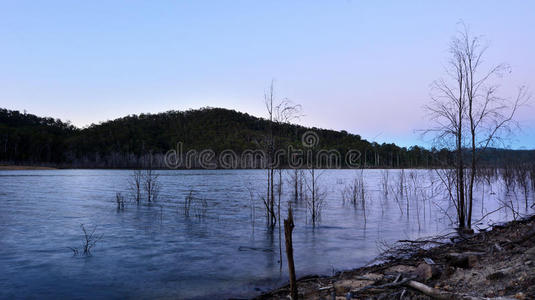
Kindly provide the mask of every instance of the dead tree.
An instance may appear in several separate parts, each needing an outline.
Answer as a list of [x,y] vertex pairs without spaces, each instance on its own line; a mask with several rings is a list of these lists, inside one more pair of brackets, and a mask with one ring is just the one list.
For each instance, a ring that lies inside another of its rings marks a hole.
[[276,223],[277,217],[275,211],[274,179],[274,161],[275,149],[273,128],[274,106],[274,83],[272,79],[269,89],[264,96],[264,100],[268,114],[269,122],[268,133],[264,141],[263,145],[265,149],[266,158],[267,178],[267,193],[264,202],[266,209],[266,215],[269,227],[273,229]]
[[[103,235],[95,235],[95,232],[97,228],[97,226],[95,226],[91,232],[88,232],[85,227],[84,224],[80,224],[80,226],[83,232],[84,236],[84,238],[82,246],[82,251],[83,249],[82,255],[87,256],[91,256],[91,250],[96,244],[101,238],[102,240]],[[78,248],[75,248],[69,247],[73,252],[75,256],[79,254],[79,252]]]
[[121,193],[120,192],[116,192],[116,198],[117,210],[124,210],[125,204],[125,200]]
[[[503,64],[492,67],[484,72],[482,63],[486,48],[482,46],[479,37],[472,37],[465,26],[463,31],[451,41],[450,50],[451,57],[446,72],[449,79],[441,79],[433,83],[433,95],[430,103],[426,108],[436,126],[424,132],[434,134],[435,142],[443,146],[454,148],[456,153],[455,159],[456,179],[454,203],[457,209],[457,223],[460,228],[471,228],[474,183],[479,156],[490,145],[494,145],[511,132],[511,127],[515,124],[514,117],[519,106],[529,99],[526,88],[520,88],[518,95],[512,100],[497,96],[497,85],[491,81],[508,68]],[[464,161],[464,155],[465,149],[469,149],[470,159],[468,167]]]
[[306,185],[309,192],[306,198],[307,202],[307,206],[310,214],[313,227],[320,220],[322,210],[324,206],[324,202],[326,194],[322,186],[321,187],[320,179],[323,173],[323,171],[317,169],[313,166],[308,170],[309,176],[306,181]]
[[295,202],[297,202],[302,199],[303,199],[303,179],[304,177],[303,170],[296,168],[294,168],[294,169],[290,171],[288,183],[292,188],[292,198],[293,198]]
[[[291,121],[300,118],[301,106],[292,104],[288,99],[284,99],[274,107],[271,111],[273,114],[272,121],[275,122],[277,133],[277,139],[273,140],[274,150],[275,155],[281,150],[284,145],[282,143],[282,136],[281,131],[282,125],[290,123]],[[283,180],[282,179],[282,162],[277,160],[277,165],[272,167],[276,167],[278,175],[277,194],[277,219],[279,223],[278,230],[279,246],[280,266],[282,269],[282,244],[281,235],[282,237],[281,228],[281,204]],[[271,101],[273,98],[273,84],[271,87]],[[272,106],[274,104],[270,102]]]
[[293,247],[292,234],[294,227],[293,217],[291,205],[288,208],[288,218],[284,220],[285,241],[289,275],[290,281],[290,293],[291,299],[298,299],[298,294],[296,278],[294,261],[293,254]]
[[135,201],[139,204],[139,202],[141,199],[141,192],[142,188],[143,174],[141,170],[140,169],[136,169],[135,171],[134,169],[129,179],[129,187],[132,192],[134,196]]
[[529,172],[528,167],[524,164],[518,164],[515,169],[516,176],[516,180],[522,189],[524,196],[525,204],[525,208],[527,212],[528,209],[528,202],[529,184],[530,186],[529,179]]
[[152,155],[151,155],[148,162],[143,174],[143,187],[147,197],[147,200],[149,203],[156,200],[158,196],[160,188],[159,180],[159,176],[153,168],[152,161]]
[[457,39],[456,44],[461,57],[467,109],[467,117],[469,126],[470,152],[471,156],[468,189],[468,196],[467,227],[471,228],[474,183],[479,157],[482,152],[486,150],[489,145],[493,145],[511,132],[512,127],[516,127],[514,116],[519,107],[529,98],[525,88],[521,86],[515,99],[511,100],[498,96],[498,84],[491,81],[502,76],[501,75],[510,69],[504,64],[489,67],[487,71],[483,69],[483,58],[487,49],[481,42],[481,38],[470,35],[468,28],[464,25],[464,30]]

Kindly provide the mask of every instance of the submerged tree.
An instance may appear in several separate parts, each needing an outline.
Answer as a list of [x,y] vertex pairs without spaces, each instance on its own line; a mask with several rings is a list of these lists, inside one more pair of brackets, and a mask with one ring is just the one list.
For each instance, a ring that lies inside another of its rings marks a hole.
[[152,154],[150,154],[145,165],[146,165],[143,174],[143,187],[147,197],[147,200],[149,203],[156,200],[158,196],[160,189],[159,176],[154,169],[152,159]]
[[143,182],[143,175],[142,170],[138,169],[134,169],[136,170],[133,170],[131,175],[129,179],[129,187],[133,194],[135,200],[138,205],[141,199],[141,194]]
[[[282,163],[279,158],[278,153],[284,148],[282,127],[289,125],[291,121],[300,117],[301,105],[296,105],[287,99],[283,99],[279,101],[275,100],[274,81],[271,81],[270,86],[264,97],[265,105],[269,116],[268,132],[263,142],[263,148],[267,157],[267,189],[266,198],[264,199],[269,227],[274,228],[275,224],[281,220],[280,213],[280,204],[282,192]],[[275,192],[275,178],[278,174],[277,195],[277,202]],[[279,229],[279,241],[280,239],[280,227]]]

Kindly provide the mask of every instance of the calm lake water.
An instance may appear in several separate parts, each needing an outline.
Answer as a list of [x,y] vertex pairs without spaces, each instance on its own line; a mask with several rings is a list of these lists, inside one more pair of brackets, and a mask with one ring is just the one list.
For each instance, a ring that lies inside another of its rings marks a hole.
[[[129,203],[123,211],[116,210],[115,195],[119,191],[128,199],[132,198],[128,188],[131,171],[121,170],[35,170],[31,171],[0,171],[0,298],[208,298],[251,297],[287,282],[286,263],[280,270],[278,228],[273,231],[267,230],[262,200],[259,195],[264,195],[266,172],[261,170],[210,170],[158,171],[161,188],[158,200],[150,205]],[[399,170],[389,170],[391,188],[387,197],[381,189],[381,181],[386,171],[368,169],[363,172],[366,188],[366,209],[343,201],[342,191],[360,171],[350,170],[328,170],[322,172],[319,183],[326,195],[320,223],[312,227],[304,199],[292,204],[295,209],[294,247],[297,275],[326,274],[363,265],[378,255],[378,244],[452,231],[452,225],[444,210],[454,216],[453,209],[447,200],[434,171],[423,170],[405,171],[407,185],[416,184],[418,188],[408,188],[402,200],[395,192]],[[497,199],[507,199],[501,183],[478,186],[474,220],[500,206]],[[74,256],[69,247],[81,247],[83,236],[80,224],[102,236],[89,257]],[[184,215],[184,200],[192,189],[197,197],[206,199],[207,211],[203,218]],[[288,184],[289,170],[283,173],[283,217],[288,201],[292,201],[291,190]],[[509,210],[503,209],[484,220],[498,222],[513,218]],[[511,203],[521,208],[524,196],[520,194]],[[408,214],[406,204],[407,197],[411,199]]]

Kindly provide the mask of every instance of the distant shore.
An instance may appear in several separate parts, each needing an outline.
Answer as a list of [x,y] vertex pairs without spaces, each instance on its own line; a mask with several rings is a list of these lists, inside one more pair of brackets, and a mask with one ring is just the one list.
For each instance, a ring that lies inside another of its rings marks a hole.
[[56,170],[57,168],[50,167],[34,166],[12,165],[0,165],[0,170]]

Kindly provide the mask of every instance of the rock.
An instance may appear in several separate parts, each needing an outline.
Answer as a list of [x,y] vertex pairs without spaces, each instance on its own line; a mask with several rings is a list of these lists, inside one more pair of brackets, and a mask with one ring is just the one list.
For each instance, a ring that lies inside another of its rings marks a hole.
[[377,281],[382,280],[384,277],[384,275],[376,273],[367,273],[360,277],[368,280]]
[[448,265],[466,269],[469,268],[473,268],[478,262],[478,257],[479,256],[474,253],[452,253],[448,254]]
[[412,273],[414,272],[416,268],[412,266],[404,265],[396,265],[389,268],[384,272],[389,273]]
[[523,300],[527,298],[526,297],[524,293],[520,292],[514,295],[515,299]]
[[432,278],[433,276],[433,271],[431,266],[425,263],[420,263],[422,264],[419,264],[414,272],[414,273],[417,277],[418,280],[422,281],[426,281]]
[[525,260],[525,265],[529,265],[527,266],[532,265],[533,262],[531,260],[527,260],[526,262]]
[[489,280],[497,280],[502,278],[506,276],[505,275],[502,271],[500,271],[492,273],[485,277]]
[[535,260],[535,247],[533,247],[526,250],[525,254],[529,259],[534,260]]

